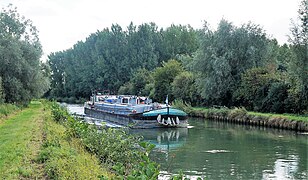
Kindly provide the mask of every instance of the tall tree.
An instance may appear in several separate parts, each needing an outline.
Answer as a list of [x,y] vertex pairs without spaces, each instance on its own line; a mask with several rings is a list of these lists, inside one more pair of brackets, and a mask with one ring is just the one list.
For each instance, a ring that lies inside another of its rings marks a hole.
[[168,94],[170,100],[173,100],[172,85],[171,85],[177,75],[184,71],[182,64],[175,60],[170,60],[167,62],[162,64],[164,65],[161,67],[156,68],[154,72],[153,71],[154,85],[154,99],[162,103]]
[[294,108],[302,111],[304,110],[308,111],[308,0],[302,0],[298,12],[298,23],[293,22],[293,26],[291,28],[291,34],[290,41],[292,45],[291,48],[295,56],[290,62],[289,73],[291,77],[294,81],[293,82],[293,87],[290,92],[290,101],[296,102],[294,104]]
[[29,102],[32,98],[41,96],[47,90],[49,85],[47,76],[46,78],[41,70],[42,70],[40,59],[42,52],[37,32],[36,27],[32,25],[32,22],[20,16],[16,9],[9,5],[7,9],[3,9],[0,13],[0,76],[3,82],[2,83],[5,96],[5,102],[13,103],[11,102],[25,103]]
[[162,30],[163,41],[164,53],[161,55],[165,58],[162,60],[174,59],[178,55],[192,55],[198,48],[199,44],[198,40],[197,31],[192,28],[192,27],[188,25],[189,26],[175,25],[173,24],[169,27],[165,29],[167,30],[163,31]]
[[194,69],[199,75],[197,82],[202,96],[210,102],[214,104],[227,105],[232,105],[232,97],[239,85],[241,78],[241,74],[250,68],[263,66],[267,63],[267,47],[268,41],[264,32],[259,26],[249,23],[238,28],[225,20],[220,21],[217,31],[211,31],[205,22],[204,28],[200,36],[201,45],[193,62],[194,64]]
[[172,94],[173,94],[175,99],[178,99],[190,104],[194,106],[200,104],[201,100],[201,98],[197,90],[197,87],[195,82],[195,78],[193,74],[192,73],[187,71],[183,71],[183,72],[177,75],[174,79],[172,83]]
[[2,79],[0,75],[0,104],[4,102],[4,92],[2,83]]

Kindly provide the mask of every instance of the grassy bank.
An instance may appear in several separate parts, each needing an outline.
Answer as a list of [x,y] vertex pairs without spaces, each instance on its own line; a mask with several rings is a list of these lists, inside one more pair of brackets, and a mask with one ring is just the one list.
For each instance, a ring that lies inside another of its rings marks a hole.
[[43,129],[44,139],[42,146],[41,151],[38,156],[37,160],[45,165],[45,172],[48,178],[53,179],[99,179],[100,176],[108,177],[112,176],[107,170],[100,165],[99,161],[96,157],[85,150],[81,142],[78,138],[71,138],[67,133],[68,131],[66,127],[54,121],[51,114],[50,109],[50,103],[46,103],[48,111],[47,115],[45,118],[44,125]]
[[[29,107],[13,115],[12,115],[0,124],[0,177],[4,179],[36,178],[40,179],[44,176],[43,169],[41,164],[36,162],[35,160],[39,152],[43,137],[42,136],[43,116],[44,118],[45,113],[40,102],[32,102]],[[15,109],[15,107],[6,106],[10,109]]]
[[110,177],[110,173],[101,166],[98,159],[95,156],[84,150],[83,146],[78,139],[72,138],[68,139],[66,134],[67,130],[65,127],[51,119],[51,111],[49,106],[38,101],[33,101],[28,107],[19,112],[4,118],[2,124],[0,124],[0,177],[3,179],[90,179],[99,179],[100,176]]
[[[56,103],[52,103],[52,115],[54,120],[59,124],[63,125],[66,129],[65,135],[67,140],[75,139],[80,142],[85,150],[95,156],[103,167],[106,167],[109,171],[113,173],[115,179],[157,179],[159,172],[159,166],[154,162],[150,160],[148,156],[150,152],[154,147],[154,145],[144,142],[142,142],[140,137],[132,136],[123,131],[122,129],[102,128],[99,131],[95,126],[84,123],[68,114],[66,109],[60,106]],[[101,178],[105,179],[109,176],[102,175]],[[50,144],[56,144],[57,140],[56,142]]]
[[267,127],[283,129],[287,129],[291,130],[308,132],[308,115],[281,114],[262,113],[254,112],[249,112],[244,108],[235,108],[231,109],[224,107],[214,108],[196,107],[192,107],[182,102],[177,101],[174,106],[184,110],[186,112],[191,116],[198,117],[207,118],[211,120],[216,120],[234,123],[249,125],[263,126]]
[[260,116],[271,118],[282,118],[290,120],[305,121],[307,121],[308,123],[308,115],[304,115],[288,114],[282,114],[264,113],[258,112],[246,111],[245,109],[237,108],[232,109],[226,108],[214,108],[198,107],[194,107],[190,110],[190,115],[194,116],[195,115],[204,114],[201,116],[205,116],[208,114],[215,113],[224,115],[227,114],[235,114],[237,113],[249,115]]

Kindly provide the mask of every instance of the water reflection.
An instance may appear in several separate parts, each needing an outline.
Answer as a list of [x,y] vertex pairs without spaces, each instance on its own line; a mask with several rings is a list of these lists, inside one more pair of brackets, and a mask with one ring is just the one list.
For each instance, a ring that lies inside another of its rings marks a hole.
[[177,173],[181,170],[191,177],[204,177],[207,179],[307,179],[307,136],[298,134],[296,132],[237,125],[190,118],[189,123],[195,127],[188,130],[186,140],[183,145],[173,149],[169,149],[167,159],[165,153],[156,150],[152,155],[152,159],[160,163],[163,171],[171,173]]
[[188,130],[187,128],[158,128],[154,129],[145,129],[147,130],[141,129],[130,129],[129,132],[134,135],[140,135],[144,137],[144,140],[156,145],[155,150],[155,151],[160,152],[162,152],[168,154],[169,151],[174,150],[184,145],[186,141]]
[[[286,179],[294,179],[294,177],[298,170],[299,162],[299,157],[297,156],[292,155],[286,159],[277,159],[274,164],[274,169],[272,170],[263,170],[263,175],[262,179],[276,179],[279,177],[283,177]],[[305,176],[301,177],[304,178],[304,177]],[[307,177],[307,174],[306,175]]]
[[[169,176],[168,173],[177,173],[181,170],[187,175],[193,179],[197,177],[205,177],[205,179],[276,179],[300,179],[308,179],[307,156],[308,143],[307,139],[308,135],[304,133],[297,133],[293,131],[288,131],[272,129],[263,127],[245,126],[191,118],[189,122],[191,128],[168,129],[154,129],[130,130],[130,133],[144,136],[144,139],[156,145],[155,149],[151,155],[152,159],[161,165],[161,170],[166,173],[161,176],[161,180]],[[83,113],[83,109],[78,109],[77,106],[70,109]]]

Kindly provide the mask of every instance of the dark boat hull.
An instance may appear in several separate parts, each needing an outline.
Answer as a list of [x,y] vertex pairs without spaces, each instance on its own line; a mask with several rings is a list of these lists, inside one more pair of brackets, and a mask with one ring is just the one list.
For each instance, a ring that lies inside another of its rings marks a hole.
[[[169,127],[176,128],[178,127],[183,128],[187,127],[187,116],[179,116],[179,124],[167,125],[162,124],[158,122],[157,117],[158,116],[148,116],[144,117],[142,113],[138,114],[132,114],[126,115],[107,112],[105,112],[101,110],[85,107],[84,110],[85,114],[88,116],[117,124],[125,126],[132,128],[162,128]],[[166,118],[167,119],[168,117],[176,119],[176,116],[170,115],[166,116],[162,116],[162,118]]]

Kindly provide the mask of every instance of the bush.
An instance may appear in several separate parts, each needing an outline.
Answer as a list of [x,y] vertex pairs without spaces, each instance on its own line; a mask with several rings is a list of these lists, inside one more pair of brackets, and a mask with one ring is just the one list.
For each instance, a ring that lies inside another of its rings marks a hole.
[[[156,163],[151,161],[148,156],[150,152],[155,146],[141,141],[141,138],[129,135],[122,129],[101,129],[99,132],[96,127],[82,122],[78,119],[74,118],[67,113],[67,110],[55,102],[52,102],[52,113],[53,119],[57,122],[62,122],[66,127],[66,136],[68,139],[79,138],[85,149],[99,159],[102,164],[106,165],[119,176],[120,179],[134,179],[138,178],[149,179],[157,179],[159,172],[159,167]],[[44,155],[42,155],[42,159],[44,159]]]
[[45,168],[45,172],[49,179],[97,179],[104,174],[107,174],[100,165],[98,160],[91,154],[86,152],[83,147],[79,140],[75,138],[68,139],[66,135],[66,128],[58,123],[55,123],[47,119],[44,126],[44,141],[42,147],[42,149],[39,154],[37,161],[44,164]]
[[177,99],[173,101],[173,105],[174,107],[182,110],[187,113],[187,114],[192,115],[194,110],[193,109],[191,105],[187,103],[182,100],[179,100]]
[[53,101],[51,105],[51,111],[53,120],[59,122],[64,122],[66,120],[69,115],[67,111],[64,107],[62,107],[55,101]]
[[231,118],[239,117],[243,117],[243,116],[247,115],[247,110],[243,107],[237,108],[237,107],[235,108],[230,111],[228,116]]
[[261,111],[264,112],[271,112],[280,113],[284,113],[285,109],[285,101],[288,95],[287,90],[288,92],[288,85],[283,83],[278,83],[278,82],[270,85],[269,90],[267,95],[263,101],[263,103]]
[[18,108],[20,107],[15,106],[17,105],[9,104],[0,104],[0,119],[7,116],[12,113],[20,109]]
[[209,108],[207,114],[208,117],[215,116],[227,116],[230,110],[226,107],[223,107],[219,108]]

